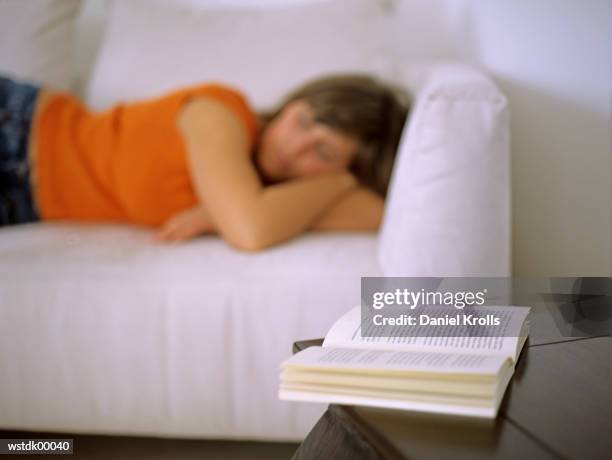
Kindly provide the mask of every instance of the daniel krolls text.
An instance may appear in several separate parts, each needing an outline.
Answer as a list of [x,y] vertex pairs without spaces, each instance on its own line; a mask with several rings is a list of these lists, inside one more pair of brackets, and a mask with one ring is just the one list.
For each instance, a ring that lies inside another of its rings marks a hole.
[[444,315],[443,317],[437,316],[433,316],[422,314],[415,316],[404,314],[394,317],[386,317],[380,314],[372,316],[373,324],[377,326],[471,326],[499,326],[502,322],[496,315],[488,314],[484,316],[469,314],[459,314],[456,316]]
[[[376,310],[391,306],[406,308],[413,310],[418,307],[429,306],[437,307],[432,312],[417,314],[401,314],[392,316],[375,313],[372,317],[372,323],[376,326],[499,326],[501,322],[500,318],[493,314],[458,312],[467,307],[482,306],[485,302],[485,296],[487,289],[471,292],[451,292],[427,291],[423,289],[416,291],[398,288],[392,291],[378,291],[373,293],[371,307]],[[452,314],[447,314],[450,307]]]

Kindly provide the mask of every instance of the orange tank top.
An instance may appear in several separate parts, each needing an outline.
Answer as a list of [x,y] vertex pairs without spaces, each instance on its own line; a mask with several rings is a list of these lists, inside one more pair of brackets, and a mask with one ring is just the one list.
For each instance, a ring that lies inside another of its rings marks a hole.
[[122,221],[157,227],[177,212],[196,205],[198,201],[189,173],[186,149],[177,125],[178,116],[185,103],[191,98],[200,96],[217,98],[237,114],[247,127],[253,146],[257,133],[258,123],[254,112],[240,93],[228,87],[214,84],[207,84],[186,88],[153,100],[118,105],[107,111],[96,113],[90,111],[73,96],[63,93],[56,94],[48,103],[39,117],[37,127],[37,161],[36,174],[38,210],[42,219],[68,219]]

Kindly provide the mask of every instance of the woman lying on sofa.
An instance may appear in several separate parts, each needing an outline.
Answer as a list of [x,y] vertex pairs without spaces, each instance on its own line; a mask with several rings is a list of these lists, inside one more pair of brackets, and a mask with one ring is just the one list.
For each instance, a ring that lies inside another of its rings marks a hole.
[[268,247],[310,230],[376,230],[382,217],[384,199],[399,138],[408,112],[391,88],[366,76],[338,76],[317,80],[290,94],[274,113],[257,116],[242,95],[232,88],[216,84],[194,85],[152,100],[119,105],[105,112],[93,113],[73,96],[0,77],[0,225],[55,219],[126,222],[158,228],[155,241],[182,241],[204,233],[217,233],[236,248],[252,251]]

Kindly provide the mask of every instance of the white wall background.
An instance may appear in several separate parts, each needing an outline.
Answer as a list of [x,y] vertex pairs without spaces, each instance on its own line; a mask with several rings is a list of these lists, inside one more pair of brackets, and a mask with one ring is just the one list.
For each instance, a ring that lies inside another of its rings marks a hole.
[[394,3],[398,14],[394,29],[394,39],[403,45],[397,57],[406,61],[430,57],[459,58],[485,69],[492,74],[510,100],[512,134],[513,200],[513,244],[514,274],[524,276],[612,276],[612,153],[610,140],[612,92],[612,2],[607,0],[398,0]]

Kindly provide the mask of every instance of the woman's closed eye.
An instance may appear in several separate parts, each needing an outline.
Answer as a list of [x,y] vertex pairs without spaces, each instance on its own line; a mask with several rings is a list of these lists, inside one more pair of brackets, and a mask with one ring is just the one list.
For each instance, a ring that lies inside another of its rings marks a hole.
[[330,163],[335,161],[336,157],[329,147],[323,144],[317,144],[315,147],[315,151],[318,157],[322,160],[326,162],[330,162]]

